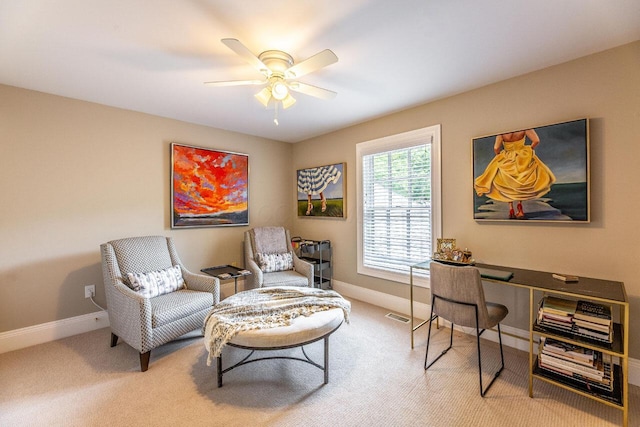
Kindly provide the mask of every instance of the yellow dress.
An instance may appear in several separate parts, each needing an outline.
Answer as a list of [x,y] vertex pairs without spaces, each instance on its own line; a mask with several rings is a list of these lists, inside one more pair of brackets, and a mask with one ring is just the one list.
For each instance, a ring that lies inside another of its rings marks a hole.
[[482,175],[475,179],[474,188],[478,196],[485,195],[493,200],[505,202],[530,200],[539,198],[549,192],[551,185],[557,180],[552,172],[536,155],[530,145],[525,145],[525,136],[521,140],[510,142],[503,141],[503,150],[493,158]]

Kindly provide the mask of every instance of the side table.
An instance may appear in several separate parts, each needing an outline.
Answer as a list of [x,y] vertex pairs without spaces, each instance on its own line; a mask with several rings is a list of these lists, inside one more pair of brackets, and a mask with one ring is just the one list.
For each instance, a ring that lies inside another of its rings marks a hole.
[[253,274],[248,270],[242,269],[238,267],[230,265],[221,265],[212,267],[201,269],[201,272],[216,277],[221,280],[234,279],[234,293],[238,293],[237,286],[237,282],[239,277],[247,276]]

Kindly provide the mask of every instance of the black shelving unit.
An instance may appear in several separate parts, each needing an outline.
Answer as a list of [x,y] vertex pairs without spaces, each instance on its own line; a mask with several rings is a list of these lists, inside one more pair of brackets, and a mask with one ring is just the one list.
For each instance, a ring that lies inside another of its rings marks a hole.
[[297,239],[293,239],[294,249],[298,257],[312,264],[314,268],[314,287],[324,289],[332,289],[333,266],[331,241],[327,240],[313,240]]

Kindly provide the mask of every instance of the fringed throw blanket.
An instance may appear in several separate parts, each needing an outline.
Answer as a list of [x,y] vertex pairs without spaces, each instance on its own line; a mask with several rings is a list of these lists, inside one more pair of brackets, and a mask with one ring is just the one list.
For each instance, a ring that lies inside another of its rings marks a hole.
[[346,322],[349,323],[350,303],[335,291],[311,288],[293,287],[272,287],[255,289],[236,294],[222,301],[213,308],[205,320],[205,346],[209,352],[207,365],[211,364],[212,359],[220,355],[223,347],[239,332],[248,330],[272,328],[290,325],[292,320],[302,315],[308,316],[314,313],[335,308],[342,308]]

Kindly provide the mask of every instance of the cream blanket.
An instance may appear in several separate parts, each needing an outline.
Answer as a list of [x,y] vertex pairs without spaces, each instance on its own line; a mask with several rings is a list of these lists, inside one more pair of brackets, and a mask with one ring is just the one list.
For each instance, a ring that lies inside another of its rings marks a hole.
[[342,308],[346,322],[349,323],[350,303],[335,291],[300,287],[272,287],[250,290],[236,294],[222,301],[213,308],[205,320],[205,346],[209,352],[207,365],[211,364],[212,359],[220,355],[223,347],[239,332],[248,330],[272,328],[290,325],[292,320],[302,315],[307,316],[317,312],[337,308]]

